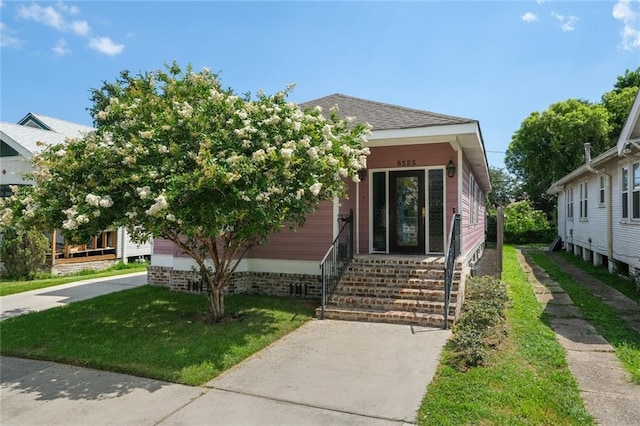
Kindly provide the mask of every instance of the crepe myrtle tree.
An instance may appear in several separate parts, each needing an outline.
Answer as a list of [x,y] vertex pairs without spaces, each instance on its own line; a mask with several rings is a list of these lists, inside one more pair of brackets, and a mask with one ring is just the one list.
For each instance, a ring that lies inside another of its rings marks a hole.
[[235,95],[231,89],[223,89],[217,75],[206,69],[196,73],[189,65],[184,71],[174,62],[163,70],[130,75],[94,90],[96,130],[81,138],[46,147],[34,160],[33,186],[25,188],[5,201],[0,214],[1,222],[52,229],[59,226],[66,238],[83,241],[109,227],[125,226],[135,241],[143,241],[153,236],[169,239],[195,261],[207,291],[212,319],[216,321],[224,318],[224,290],[239,261],[252,246],[266,242],[269,235],[286,226],[301,226],[320,201],[345,195],[345,179],[358,180],[358,170],[365,168],[369,149],[362,146],[370,125],[356,123],[353,117],[339,118],[335,107],[324,113],[320,107],[304,110],[286,99],[291,87],[270,96],[260,91],[255,97]]

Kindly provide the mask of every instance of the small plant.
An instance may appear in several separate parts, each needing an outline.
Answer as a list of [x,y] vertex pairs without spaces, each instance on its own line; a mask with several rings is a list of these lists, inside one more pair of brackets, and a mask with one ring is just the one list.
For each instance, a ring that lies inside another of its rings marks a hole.
[[26,279],[34,279],[44,266],[46,261],[46,253],[49,247],[48,239],[40,232],[33,230],[18,230],[9,228],[5,230],[0,248],[0,255],[5,269],[8,276],[15,278]]
[[457,369],[463,371],[474,366],[485,365],[488,358],[489,350],[498,346],[501,340],[506,334],[505,321],[506,323],[505,312],[509,299],[506,284],[493,276],[471,277],[467,282],[467,294],[460,317],[453,329],[453,337],[450,342],[453,355],[449,362]]

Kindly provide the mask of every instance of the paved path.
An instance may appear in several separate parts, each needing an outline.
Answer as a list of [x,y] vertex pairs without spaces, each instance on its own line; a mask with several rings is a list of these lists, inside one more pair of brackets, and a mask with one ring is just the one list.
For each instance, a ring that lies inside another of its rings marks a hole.
[[91,279],[50,287],[0,297],[0,321],[9,318],[28,313],[65,305],[72,302],[88,299],[93,297],[146,284],[146,272],[139,272],[109,277]]
[[[201,387],[191,387],[148,379],[42,361],[0,357],[0,425],[188,425],[211,424],[234,425],[393,425],[413,423],[427,388],[435,373],[443,347],[451,332],[429,328],[326,320],[310,322]],[[108,279],[85,281],[0,298],[1,319],[45,309],[143,284],[147,281],[143,273]]]
[[[611,345],[600,335],[590,323],[583,319],[581,312],[573,303],[571,299],[556,282],[552,281],[547,273],[539,267],[525,254],[518,251],[518,259],[523,269],[527,273],[537,299],[544,307],[544,312],[550,316],[550,324],[556,333],[558,340],[565,349],[569,368],[578,383],[586,408],[600,425],[622,426],[640,424],[640,387],[630,381],[630,375],[624,370]],[[628,298],[590,276],[589,280],[579,274],[573,277],[581,283],[589,281],[588,288],[596,293],[609,293],[609,289],[618,294],[608,300],[616,307],[615,300],[625,302],[620,305],[620,311],[629,307]],[[567,268],[565,272],[574,273],[573,269]],[[554,261],[558,256],[553,256]]]

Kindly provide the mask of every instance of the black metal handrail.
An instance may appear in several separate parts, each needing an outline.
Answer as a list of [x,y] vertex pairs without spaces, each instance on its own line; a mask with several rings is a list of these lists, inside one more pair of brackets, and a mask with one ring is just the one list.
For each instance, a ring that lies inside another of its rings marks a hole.
[[450,233],[449,239],[447,243],[447,248],[445,256],[445,288],[444,311],[444,329],[448,329],[448,322],[449,308],[453,282],[453,278],[456,262],[460,254],[460,242],[461,233],[460,231],[461,215],[454,212],[451,220]]
[[349,214],[339,217],[340,222],[343,222],[339,232],[320,264],[322,280],[321,303],[321,319],[325,319],[325,312],[326,304],[353,256],[353,210],[350,210]]

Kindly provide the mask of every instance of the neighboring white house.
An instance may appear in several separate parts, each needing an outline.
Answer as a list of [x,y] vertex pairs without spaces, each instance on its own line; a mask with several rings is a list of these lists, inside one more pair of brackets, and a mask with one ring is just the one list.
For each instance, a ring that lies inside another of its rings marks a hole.
[[634,277],[640,277],[640,92],[636,98],[616,146],[592,159],[587,152],[585,164],[552,184],[548,193],[557,195],[558,219],[558,235],[563,239],[565,250],[580,256],[585,260]]
[[[0,122],[0,198],[11,195],[10,185],[30,185],[34,182],[25,180],[22,175],[32,170],[31,157],[43,149],[43,144],[48,145],[62,143],[68,138],[80,137],[96,129],[91,127],[37,114],[29,113],[16,124],[4,122]],[[54,230],[50,236],[52,247],[49,257],[53,272],[63,272],[86,268],[96,269],[108,266],[118,260],[126,261],[143,257],[150,257],[152,250],[152,242],[137,244],[131,241],[123,227],[112,231],[104,231],[86,244],[73,246],[65,244],[61,235]]]

